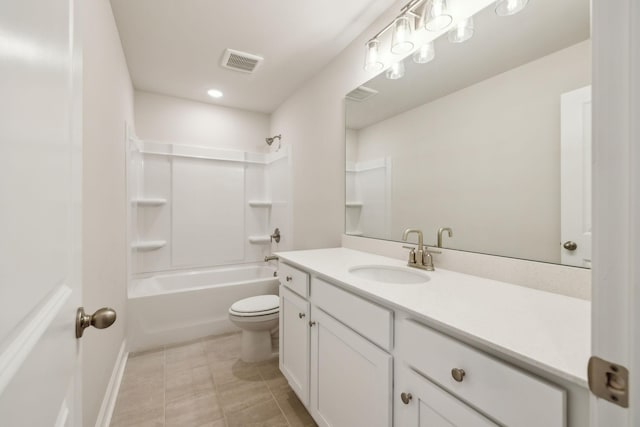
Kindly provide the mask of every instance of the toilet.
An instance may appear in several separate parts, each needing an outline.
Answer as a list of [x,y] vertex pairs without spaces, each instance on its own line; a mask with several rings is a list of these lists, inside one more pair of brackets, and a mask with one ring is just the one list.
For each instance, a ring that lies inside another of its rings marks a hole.
[[241,359],[246,362],[257,362],[266,360],[272,357],[272,338],[271,333],[278,326],[279,310],[279,297],[276,295],[261,295],[243,299],[236,302],[229,308],[229,318],[231,322],[242,330],[241,345]]

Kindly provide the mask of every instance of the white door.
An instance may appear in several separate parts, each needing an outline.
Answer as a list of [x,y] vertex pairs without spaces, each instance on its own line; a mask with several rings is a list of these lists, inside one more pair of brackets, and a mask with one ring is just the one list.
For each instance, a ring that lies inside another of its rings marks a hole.
[[309,399],[309,359],[310,337],[309,327],[310,311],[308,302],[281,285],[280,290],[280,311],[279,322],[280,332],[279,347],[280,355],[279,359],[280,369],[294,391],[304,405],[308,405]]
[[314,307],[312,314],[311,341],[311,355],[310,410],[315,421],[322,427],[387,427],[392,425],[392,356],[324,312]]
[[78,365],[79,343],[75,336],[75,314],[80,302],[81,156],[81,48],[74,18],[74,2],[70,0],[13,0],[0,2],[0,328],[0,425],[9,427],[80,426],[80,413]]
[[[591,394],[591,427],[640,427],[640,192],[640,76],[640,2],[632,0],[609,1],[605,0],[594,0],[592,4],[593,12],[592,28],[593,42],[593,213],[594,225],[593,254],[592,354],[608,361],[627,367],[629,371],[629,404],[626,408]],[[605,381],[613,376],[594,377],[595,382]]]
[[561,259],[562,265],[571,265],[581,267],[591,267],[591,241],[592,237],[591,200],[592,189],[591,180],[591,85],[583,88],[563,94],[561,98]]

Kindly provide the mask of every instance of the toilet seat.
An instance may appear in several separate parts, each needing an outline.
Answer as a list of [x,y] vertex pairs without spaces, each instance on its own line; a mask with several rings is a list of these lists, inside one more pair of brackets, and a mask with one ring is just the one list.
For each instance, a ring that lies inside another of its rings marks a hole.
[[236,302],[230,307],[229,312],[231,315],[241,317],[252,317],[265,316],[279,313],[279,297],[275,295],[261,295],[243,299]]

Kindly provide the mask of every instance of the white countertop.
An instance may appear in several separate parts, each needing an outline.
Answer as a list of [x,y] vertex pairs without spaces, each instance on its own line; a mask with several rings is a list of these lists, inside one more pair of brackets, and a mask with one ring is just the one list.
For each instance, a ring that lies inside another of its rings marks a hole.
[[587,387],[587,363],[590,356],[590,322],[591,303],[587,301],[442,269],[427,273],[431,279],[425,284],[387,284],[361,278],[350,273],[348,268],[359,265],[379,265],[406,266],[406,262],[386,257],[344,248],[333,248],[276,253],[282,261],[305,269],[339,284],[348,289],[382,303],[409,313],[431,325],[453,333],[473,344],[484,346],[584,387]]

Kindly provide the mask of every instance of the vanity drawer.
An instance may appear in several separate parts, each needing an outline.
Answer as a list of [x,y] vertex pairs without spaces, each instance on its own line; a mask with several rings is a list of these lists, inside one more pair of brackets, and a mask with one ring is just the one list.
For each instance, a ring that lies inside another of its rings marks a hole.
[[[405,320],[397,323],[396,342],[398,351],[407,364],[452,393],[477,408],[503,425],[527,427],[531,426],[562,427],[566,425],[566,393],[561,389],[514,368],[456,340],[410,320]],[[463,381],[458,382],[453,377],[453,369],[464,369]]]
[[281,262],[280,261],[278,275],[280,281],[283,285],[305,298],[308,298],[309,294],[309,274],[303,271]]
[[313,303],[349,327],[384,349],[390,351],[392,347],[393,315],[391,311],[341,289],[321,279],[313,277],[312,282],[312,299]]

